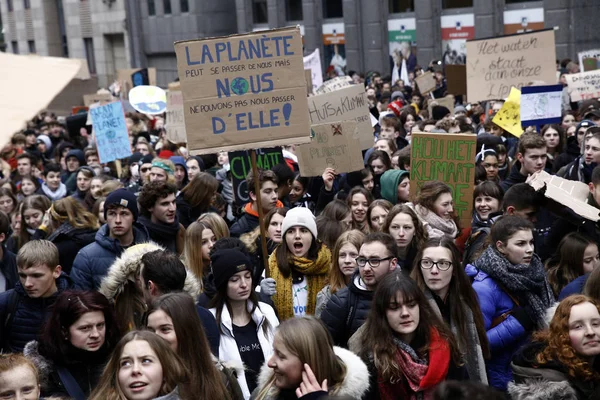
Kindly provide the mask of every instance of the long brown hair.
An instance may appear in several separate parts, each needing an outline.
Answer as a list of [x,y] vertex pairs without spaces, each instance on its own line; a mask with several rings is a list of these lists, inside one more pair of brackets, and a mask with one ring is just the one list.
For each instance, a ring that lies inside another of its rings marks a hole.
[[[216,214],[214,214],[215,217],[207,218],[200,222],[201,217],[196,221],[189,225],[186,230],[185,243],[183,258],[184,263],[189,270],[194,274],[202,286],[203,279],[205,274],[204,261],[202,257],[202,243],[203,239],[202,234],[205,229],[210,229],[218,240],[224,237],[229,237],[229,231],[224,221]],[[224,226],[216,219],[217,216],[223,222]],[[226,236],[221,235],[226,232]]]
[[425,249],[433,247],[442,247],[449,250],[451,255],[452,268],[452,276],[448,292],[448,300],[450,303],[450,310],[451,320],[458,329],[458,333],[456,337],[459,346],[464,353],[468,347],[473,344],[467,342],[469,335],[469,323],[463,311],[463,306],[468,307],[472,313],[483,354],[486,359],[489,355],[489,345],[482,314],[477,295],[473,289],[471,283],[462,266],[459,251],[455,244],[449,239],[444,237],[440,239],[430,239],[421,247],[415,258],[411,276],[423,292],[428,288],[424,279],[420,264]]
[[386,218],[386,220],[382,228],[382,232],[390,234],[390,226],[394,218],[399,214],[407,214],[411,219],[415,228],[415,233],[406,253],[407,255],[413,248],[415,252],[419,250],[428,238],[428,234],[422,223],[413,209],[409,206],[405,204],[397,204],[391,209]]
[[220,373],[212,360],[210,347],[199,318],[194,317],[197,313],[193,298],[189,294],[182,292],[165,294],[154,300],[148,313],[150,316],[154,311],[162,310],[171,318],[177,339],[177,353],[189,371],[190,379],[187,384],[183,385],[183,393],[187,398],[210,399],[218,399],[227,400],[231,398],[221,379]]
[[587,237],[577,232],[571,232],[561,240],[555,253],[547,262],[545,266],[547,270],[548,280],[556,297],[558,296],[562,289],[571,281],[584,274],[583,263],[584,254],[587,247],[596,243]]
[[[373,201],[373,197],[371,193],[365,188],[360,186],[355,186],[357,187],[352,188],[349,193],[347,197],[347,204],[351,210],[353,195],[360,194],[364,195],[367,202],[367,209]],[[370,233],[370,226],[366,216],[366,209],[365,211],[365,220],[362,226],[361,226],[354,220],[354,216],[352,216],[352,221],[353,229],[357,229],[361,231],[366,234]]]
[[[277,247],[274,252],[279,270],[284,277],[289,277],[293,268],[293,253],[289,250],[286,239],[286,232],[282,232],[282,242]],[[306,258],[312,261],[316,261],[321,247],[325,245],[319,241],[313,236],[311,244]]]
[[[125,346],[130,342],[138,340],[141,341],[146,341],[155,353],[162,367],[163,375],[163,384],[157,396],[163,396],[171,392],[180,384],[188,382],[189,378],[189,373],[184,364],[174,351],[170,348],[166,341],[157,335],[148,331],[131,331],[122,338],[116,346],[106,366],[97,386],[91,394],[89,400],[121,400],[126,398],[122,390],[118,381],[118,375],[121,368],[121,364],[120,360]],[[189,397],[182,397],[186,399]]]
[[345,226],[342,222],[351,211],[349,206],[345,202],[336,199],[328,204],[316,219],[318,238],[320,240],[329,248],[333,248],[337,239],[344,232],[351,228],[349,226]]
[[[443,182],[439,181],[428,181],[422,185],[416,198],[415,203],[425,208],[434,213],[436,212],[433,209],[435,201],[437,200],[440,195],[448,193],[452,195],[452,190],[450,186]],[[459,222],[455,207],[453,207],[452,218],[455,223],[458,228],[459,226]]]
[[215,177],[208,173],[204,172],[200,172],[181,190],[181,194],[186,202],[193,208],[199,209],[201,213],[206,212],[210,206],[214,195],[218,189],[219,183]]
[[25,211],[31,209],[35,209],[41,211],[43,215],[51,206],[51,202],[46,196],[40,195],[32,195],[27,197],[23,200],[20,212],[21,214],[21,228],[20,232],[18,236],[18,248],[21,248],[25,244],[31,240],[31,236],[27,230],[24,215]]
[[339,254],[342,247],[348,243],[356,247],[358,252],[365,238],[365,234],[358,230],[351,230],[343,233],[341,235],[337,240],[333,249],[332,260],[332,264],[329,275],[328,280],[330,288],[330,291],[332,295],[339,290],[347,286],[345,277],[342,273],[339,266]]
[[54,203],[50,208],[50,214],[52,219],[60,223],[69,222],[70,225],[77,229],[90,229],[94,230],[99,228],[98,220],[96,216],[84,208],[81,203],[72,197],[67,197],[56,201]]

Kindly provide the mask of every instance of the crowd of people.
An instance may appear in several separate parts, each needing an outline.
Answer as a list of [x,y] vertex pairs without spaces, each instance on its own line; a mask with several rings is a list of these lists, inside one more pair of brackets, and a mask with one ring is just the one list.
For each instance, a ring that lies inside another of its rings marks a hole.
[[[101,163],[93,136],[85,129],[69,133],[59,117],[42,112],[0,150],[0,399],[233,399],[280,400],[291,399],[599,399],[600,390],[600,224],[579,215],[576,208],[556,202],[528,183],[542,171],[589,185],[588,204],[600,210],[600,101],[564,102],[562,123],[527,128],[518,139],[491,121],[503,104],[502,100],[470,103],[447,92],[443,70],[430,65],[439,86],[423,97],[413,79],[424,70],[417,66],[406,84],[374,72],[364,75],[349,71],[355,85],[364,85],[371,113],[379,122],[373,129],[373,147],[364,151],[364,169],[347,174],[327,167],[320,177],[301,176],[294,146],[283,146],[284,162],[246,177],[249,201],[241,207],[234,191],[227,152],[192,157],[184,145],[167,140],[163,117],[126,113],[133,154],[119,163]],[[444,181],[428,181],[411,196],[411,133],[461,133],[477,136],[472,223],[462,227],[456,212],[452,188]],[[448,95],[455,105],[452,111],[437,102]],[[573,61],[557,63],[563,74]]]

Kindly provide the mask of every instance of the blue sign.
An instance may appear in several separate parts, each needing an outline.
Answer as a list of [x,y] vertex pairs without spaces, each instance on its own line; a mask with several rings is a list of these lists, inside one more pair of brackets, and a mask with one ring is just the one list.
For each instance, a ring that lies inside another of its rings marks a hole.
[[89,109],[91,116],[100,162],[104,163],[128,157],[132,154],[125,118],[121,102],[115,102],[106,105]]

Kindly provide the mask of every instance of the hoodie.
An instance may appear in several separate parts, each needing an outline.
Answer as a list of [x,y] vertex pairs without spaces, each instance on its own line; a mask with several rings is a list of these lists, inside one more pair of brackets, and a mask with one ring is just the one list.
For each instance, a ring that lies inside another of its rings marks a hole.
[[380,180],[381,190],[381,197],[386,200],[390,202],[394,205],[398,204],[398,186],[404,178],[409,176],[409,171],[399,170],[394,169],[385,171],[381,176]]

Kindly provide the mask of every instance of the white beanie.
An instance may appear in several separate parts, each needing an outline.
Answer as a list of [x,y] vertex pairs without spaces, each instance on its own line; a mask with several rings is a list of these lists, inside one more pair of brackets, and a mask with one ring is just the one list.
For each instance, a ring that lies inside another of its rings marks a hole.
[[297,207],[289,210],[284,218],[282,225],[282,229],[283,235],[291,228],[295,226],[301,226],[307,228],[312,234],[315,240],[317,238],[317,228],[315,218],[309,209],[304,207]]

